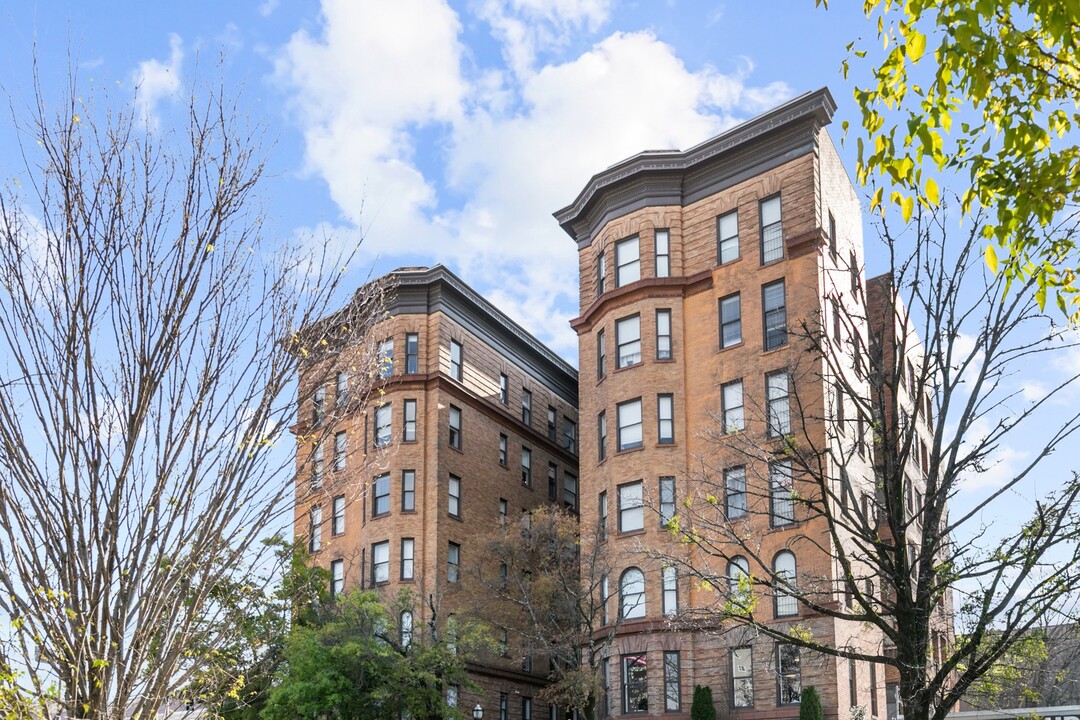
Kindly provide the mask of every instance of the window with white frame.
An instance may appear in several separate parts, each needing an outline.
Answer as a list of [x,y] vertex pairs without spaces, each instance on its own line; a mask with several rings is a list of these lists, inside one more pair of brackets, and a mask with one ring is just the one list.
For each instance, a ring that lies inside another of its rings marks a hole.
[[404,418],[403,433],[403,441],[408,442],[414,442],[417,438],[417,401],[414,399],[405,399],[403,405],[403,414]]
[[785,285],[784,280],[782,279],[762,286],[763,325],[764,331],[763,344],[765,351],[783,346],[787,343],[787,331]]
[[316,427],[320,426],[324,418],[325,412],[325,397],[326,393],[325,388],[320,386],[314,390],[312,405],[312,426]]
[[664,663],[664,688],[665,712],[678,712],[681,708],[681,699],[680,658],[679,651],[665,651],[663,655]]
[[777,618],[798,615],[798,603],[792,594],[796,581],[796,558],[792,552],[786,550],[778,553],[775,557],[773,563],[775,615]]
[[727,519],[732,520],[747,516],[747,501],[746,472],[745,467],[739,466],[725,469],[724,475],[726,502],[725,506]]
[[624,368],[641,362],[642,358],[641,351],[640,314],[616,320],[617,368]]
[[321,548],[322,524],[322,510],[321,506],[312,506],[309,512],[309,552],[313,553],[318,552]]
[[331,561],[331,579],[330,592],[332,597],[340,596],[344,590],[344,561],[341,559]]
[[717,217],[717,264],[724,264],[739,258],[739,244],[737,211],[733,211]]
[[743,556],[736,556],[729,561],[727,569],[731,605],[738,612],[746,612],[750,610],[752,593],[751,580],[748,561]]
[[447,573],[447,578],[448,582],[457,582],[460,577],[461,551],[461,545],[449,541],[448,546]]
[[607,529],[608,511],[608,498],[607,491],[603,491],[599,493],[598,500],[599,515],[598,522],[598,531],[601,541],[605,538]]
[[603,249],[601,249],[596,258],[596,277],[597,295],[598,297],[605,292],[606,270],[606,257]]
[[557,477],[557,466],[553,463],[549,463],[548,476],[548,499],[553,502],[557,501],[558,492]]
[[602,462],[606,459],[606,444],[607,434],[606,411],[603,411],[598,414],[597,419],[598,456],[598,460]]
[[769,463],[771,525],[776,526],[785,525],[794,522],[794,506],[792,469],[790,461],[786,460]]
[[347,437],[345,432],[341,431],[334,434],[334,448],[333,467],[335,472],[345,471],[346,467],[347,447]]
[[736,648],[731,650],[732,678],[732,705],[737,708],[754,706],[754,695],[752,649],[751,647]]
[[413,615],[411,611],[407,610],[403,610],[400,614],[399,619],[400,641],[401,646],[406,649],[410,647],[413,635]]
[[393,338],[381,341],[378,352],[378,359],[379,377],[384,379],[393,375],[393,367],[394,349]]
[[657,398],[658,444],[673,444],[675,440],[674,437],[673,412],[673,395],[669,394],[659,394]]
[[557,412],[555,408],[549,405],[547,415],[547,430],[548,438],[553,441],[556,440],[557,430]]
[[622,451],[642,447],[642,420],[641,399],[629,401],[617,404],[617,450]]
[[401,544],[400,567],[400,580],[412,580],[414,577],[414,565],[415,543],[414,538],[401,538]]
[[604,377],[606,373],[606,339],[605,332],[602,328],[596,335],[596,373],[598,381]]
[[447,707],[456,708],[458,704],[459,689],[459,685],[451,685],[447,687],[446,700]]
[[622,618],[627,619],[640,618],[646,616],[645,577],[643,572],[634,566],[624,571],[620,579],[620,614]]
[[372,507],[372,516],[378,516],[388,514],[390,510],[390,478],[389,474],[384,474],[375,478],[373,482]]
[[335,401],[338,406],[344,405],[348,398],[349,374],[345,371],[338,371],[335,376]]
[[562,424],[563,432],[563,447],[572,454],[577,455],[577,423],[564,415]]
[[375,420],[374,443],[376,447],[383,447],[389,444],[391,439],[392,407],[388,402],[376,408],[375,415]]
[[671,309],[660,309],[656,311],[656,354],[657,360],[669,360],[673,358],[672,348]]
[[522,697],[522,720],[532,720],[532,698],[528,697]]
[[678,608],[677,575],[675,567],[671,566],[665,566],[662,570],[662,611],[665,616],[671,616],[677,614]]
[[372,544],[372,580],[373,584],[377,584],[384,583],[389,581],[389,540]]
[[654,232],[655,256],[655,276],[658,278],[665,278],[670,276],[670,234],[668,229],[659,229]]
[[735,293],[719,300],[720,336],[720,348],[727,348],[741,343],[741,297],[739,293]]
[[407,374],[414,374],[419,371],[418,354],[418,334],[409,332],[406,336],[406,368],[405,370]]
[[522,484],[527,487],[531,487],[531,450],[523,446],[521,452],[521,472]]
[[402,470],[402,495],[401,510],[408,512],[415,511],[415,470],[410,469]]
[[498,455],[498,460],[499,464],[504,466],[508,464],[508,436],[504,434],[500,434],[499,438]]
[[638,713],[648,713],[647,657],[645,653],[633,655],[622,656],[623,714]]
[[574,512],[578,510],[578,480],[576,475],[564,471],[563,484],[563,498],[564,506]]
[[451,516],[460,518],[461,512],[461,478],[451,474],[449,477],[448,490],[448,511]]
[[449,408],[449,434],[448,438],[450,447],[460,450],[462,447],[462,410],[452,405]]
[[761,243],[761,261],[763,265],[783,258],[784,254],[780,195],[760,201]]
[[504,373],[500,373],[499,380],[499,400],[501,404],[508,405],[509,401],[509,377]]
[[797,646],[789,644],[778,644],[777,649],[777,670],[778,690],[777,705],[797,705],[801,699],[801,673],[800,650]]
[[767,435],[772,438],[781,437],[790,433],[791,427],[789,387],[789,377],[786,371],[769,372],[765,377],[767,412]]
[[450,342],[450,376],[459,382],[463,380],[463,348],[462,343],[452,340]]
[[522,396],[521,419],[525,425],[530,426],[531,422],[532,392],[526,389],[522,389]]
[[728,433],[744,430],[744,404],[742,379],[723,384],[721,391],[723,426],[723,432]]
[[615,287],[621,287],[640,280],[640,262],[639,239],[637,236],[618,241],[615,245],[616,278]]
[[618,486],[619,532],[627,532],[642,530],[644,526],[642,482],[637,481]]
[[345,495],[340,495],[333,498],[332,503],[332,535],[337,536],[344,534],[345,530]]
[[609,623],[608,606],[608,601],[610,597],[608,575],[604,574],[601,578],[600,583],[601,615],[601,625],[605,626]]
[[323,447],[321,442],[315,446],[312,457],[312,485],[317,487],[322,484],[324,467],[324,456]]
[[675,489],[675,478],[669,476],[659,478],[659,514],[661,527],[665,527],[671,522],[675,515],[676,502]]

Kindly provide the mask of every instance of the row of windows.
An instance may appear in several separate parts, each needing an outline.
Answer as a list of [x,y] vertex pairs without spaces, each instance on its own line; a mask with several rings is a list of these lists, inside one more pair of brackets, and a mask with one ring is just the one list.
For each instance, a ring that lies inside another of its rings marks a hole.
[[[371,560],[370,573],[367,578],[373,586],[389,582],[391,562],[390,553],[390,540],[385,540],[371,544]],[[400,538],[397,562],[398,576],[401,581],[411,581],[415,579],[415,556],[416,546],[414,538]],[[456,582],[460,580],[461,557],[461,547],[459,543],[449,542],[447,556],[447,582]],[[331,595],[336,596],[343,592],[345,580],[345,568],[343,559],[331,560]],[[363,550],[361,552],[361,567],[365,563]]]
[[[645,573],[638,567],[630,567],[623,572],[619,580],[619,619],[636,619],[645,617],[647,614]],[[679,611],[679,601],[677,575],[674,567],[666,566],[661,571],[662,595],[662,615],[667,616],[676,615]],[[601,580],[602,617],[601,624],[606,626],[609,622],[607,602],[609,598],[609,582],[606,574]]]
[[[642,400],[639,398],[616,404],[616,449],[620,452],[643,447],[643,433]],[[656,396],[656,420],[657,424],[656,441],[658,445],[670,445],[675,443],[674,420],[674,395],[665,393]],[[607,457],[607,437],[608,433],[606,411],[602,411],[598,416],[597,424],[598,442],[598,458],[602,463]]]
[[[781,196],[775,195],[759,202],[760,231],[759,246],[761,264],[768,264],[783,259],[784,255],[781,204]],[[614,258],[615,262],[614,287],[619,288],[638,281],[641,277],[641,250],[639,237],[635,235],[618,241],[614,245]],[[722,265],[740,258],[738,210],[718,216],[716,223],[717,264]],[[665,228],[654,229],[654,269],[656,278],[665,278],[671,275],[670,230]],[[607,259],[602,249],[596,259],[596,293],[598,297],[606,291],[607,275]]]
[[[573,454],[577,454],[577,423],[563,414],[562,421],[562,429],[561,446]],[[523,388],[521,396],[521,422],[527,426],[532,427],[532,418],[533,396],[530,390]],[[560,442],[557,425],[558,413],[554,406],[549,405],[547,409],[547,437],[554,442]],[[500,374],[500,402],[504,405],[509,405],[509,380],[505,374]]]

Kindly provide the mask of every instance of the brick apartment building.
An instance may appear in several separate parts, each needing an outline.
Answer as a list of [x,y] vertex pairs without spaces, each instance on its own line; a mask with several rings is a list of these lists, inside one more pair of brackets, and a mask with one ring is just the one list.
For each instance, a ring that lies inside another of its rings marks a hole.
[[[442,266],[400,269],[389,275],[386,318],[375,326],[373,339],[379,375],[368,403],[351,404],[349,366],[368,367],[343,353],[337,372],[319,374],[328,381],[312,393],[312,407],[303,408],[297,432],[319,444],[313,449],[304,444],[299,451],[295,535],[306,538],[314,561],[331,571],[333,593],[354,587],[377,589],[389,601],[403,588],[410,590],[418,601],[398,619],[402,628],[426,628],[433,600],[443,629],[455,606],[454,591],[480,551],[481,538],[500,518],[517,517],[542,503],[558,502],[576,509],[579,486],[577,470],[577,372]],[[508,717],[523,720],[547,718],[548,707],[533,697],[544,682],[547,666],[525,670],[520,663],[495,657],[472,667],[475,682],[485,690],[481,697],[451,688],[451,695],[466,711],[480,700],[489,718]]]
[[[755,558],[732,557],[727,576],[782,572],[793,578],[814,577],[836,589],[842,577],[823,518],[806,516],[792,497],[800,489],[782,460],[753,462],[719,449],[709,429],[737,429],[767,455],[796,422],[856,498],[875,499],[875,462],[870,425],[829,379],[831,371],[861,378],[859,352],[874,340],[864,303],[889,297],[880,280],[870,288],[862,276],[861,203],[824,128],[836,107],[826,89],[797,98],[687,151],[644,152],[598,173],[556,218],[578,246],[580,286],[578,373],[442,267],[396,270],[388,317],[376,328],[386,362],[380,398],[338,420],[316,493],[305,476],[298,481],[296,534],[308,538],[317,562],[331,569],[336,590],[355,585],[414,589],[419,597],[446,595],[486,526],[551,500],[577,509],[582,523],[601,524],[624,565],[611,578],[609,617],[621,620],[607,665],[601,715],[688,717],[694,685],[710,685],[722,718],[796,718],[801,688],[816,685],[828,717],[849,720],[854,705],[877,717],[896,716],[894,682],[881,666],[812,654],[744,630],[695,632],[670,617],[712,603],[709,590],[654,556],[684,552],[664,525],[697,490],[690,472],[705,457],[724,473],[726,511],[759,542]],[[464,709],[480,701],[488,719],[531,720],[556,712],[532,700],[545,675],[497,660],[475,668],[481,696],[462,695]],[[794,599],[761,594],[773,623],[805,628],[821,641],[877,653],[883,636],[865,625],[807,613]],[[836,351],[828,363],[814,362],[788,330],[801,323],[833,332]],[[327,409],[349,381],[339,378],[324,390]],[[905,407],[925,398],[901,398]]]

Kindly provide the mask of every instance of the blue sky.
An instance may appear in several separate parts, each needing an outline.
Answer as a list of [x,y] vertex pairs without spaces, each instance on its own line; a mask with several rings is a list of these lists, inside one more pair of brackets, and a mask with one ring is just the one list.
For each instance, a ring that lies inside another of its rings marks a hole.
[[829,85],[840,105],[838,120],[852,115],[851,91],[838,74],[846,43],[869,29],[855,2],[817,10],[812,0],[762,0],[751,2],[572,0],[377,0],[266,0],[168,3],[122,0],[109,2],[27,0],[8,4],[0,16],[5,41],[0,52],[0,83],[14,98],[28,98],[35,52],[45,94],[57,93],[71,60],[82,78],[138,101],[152,119],[170,111],[193,82],[223,73],[227,86],[242,90],[245,110],[274,140],[265,190],[271,234],[330,236],[346,247],[364,234],[363,256],[355,263],[359,282],[375,259],[377,273],[403,265],[445,263],[561,354],[574,360],[577,342],[567,323],[577,313],[576,250],[550,214],[570,202],[592,174],[644,148],[687,148],[796,94]]

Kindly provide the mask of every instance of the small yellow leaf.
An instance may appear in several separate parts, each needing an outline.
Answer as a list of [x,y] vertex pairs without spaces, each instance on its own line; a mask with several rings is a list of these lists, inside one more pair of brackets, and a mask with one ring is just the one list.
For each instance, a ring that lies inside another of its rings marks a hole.
[[925,187],[925,195],[928,202],[933,206],[937,206],[939,203],[939,189],[933,178],[928,178]]
[[985,254],[985,259],[990,270],[993,274],[997,274],[998,266],[999,263],[995,248],[992,244],[986,245]]
[[909,196],[905,198],[901,201],[901,207],[902,217],[905,223],[909,222],[912,216],[914,207],[914,198]]

